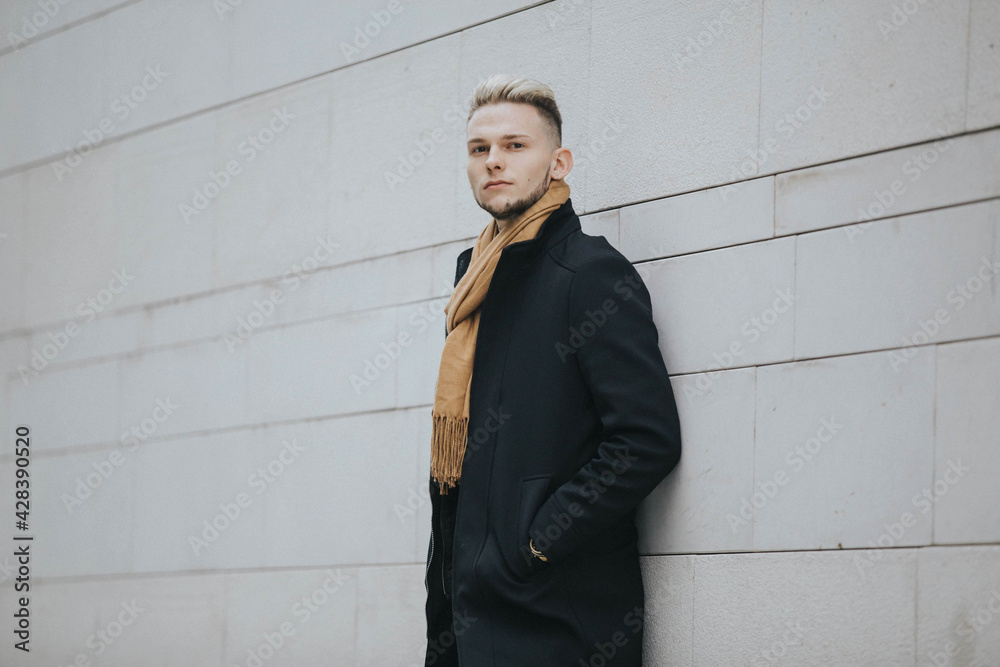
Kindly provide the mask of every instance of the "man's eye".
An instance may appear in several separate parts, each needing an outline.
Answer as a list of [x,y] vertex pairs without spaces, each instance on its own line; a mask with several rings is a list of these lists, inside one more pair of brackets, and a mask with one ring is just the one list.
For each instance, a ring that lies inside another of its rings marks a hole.
[[510,145],[514,146],[523,146],[523,144],[518,142],[514,142],[514,143]]

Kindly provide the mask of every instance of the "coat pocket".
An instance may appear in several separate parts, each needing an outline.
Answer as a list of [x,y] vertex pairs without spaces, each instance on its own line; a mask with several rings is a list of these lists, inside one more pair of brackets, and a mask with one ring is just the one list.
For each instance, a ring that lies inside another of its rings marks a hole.
[[529,476],[520,480],[515,527],[517,531],[512,540],[513,550],[513,562],[509,564],[515,572],[522,578],[527,578],[548,565],[532,555],[529,544],[530,537],[528,533],[528,529],[536,513],[549,496],[549,487],[553,476],[549,474]]

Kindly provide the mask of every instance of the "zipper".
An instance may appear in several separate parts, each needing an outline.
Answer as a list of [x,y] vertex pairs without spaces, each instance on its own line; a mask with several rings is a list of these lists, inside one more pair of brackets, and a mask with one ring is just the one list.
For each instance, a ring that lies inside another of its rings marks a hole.
[[434,533],[432,525],[431,533],[430,550],[430,554],[427,565],[425,571],[425,589],[429,595],[429,570],[433,561],[434,549]]
[[425,588],[427,592],[427,598],[425,602],[425,613],[426,627],[429,631],[431,625],[429,611],[430,600],[429,581],[429,571],[433,562],[435,541],[434,540],[434,517],[433,498],[432,501],[432,516],[431,525],[430,548],[430,553],[425,570]]
[[[442,593],[446,599],[450,599],[450,595],[449,595],[445,581],[445,564],[443,561],[440,568],[441,573]],[[452,554],[455,552],[452,550]]]

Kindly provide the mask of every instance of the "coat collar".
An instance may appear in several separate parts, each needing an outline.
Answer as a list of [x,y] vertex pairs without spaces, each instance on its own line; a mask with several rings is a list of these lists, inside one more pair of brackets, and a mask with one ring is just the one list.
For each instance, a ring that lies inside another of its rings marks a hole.
[[501,256],[508,256],[525,265],[532,263],[542,254],[574,231],[581,229],[580,221],[572,206],[572,199],[568,198],[560,207],[551,213],[541,225],[536,236],[530,239],[509,244],[501,250]]

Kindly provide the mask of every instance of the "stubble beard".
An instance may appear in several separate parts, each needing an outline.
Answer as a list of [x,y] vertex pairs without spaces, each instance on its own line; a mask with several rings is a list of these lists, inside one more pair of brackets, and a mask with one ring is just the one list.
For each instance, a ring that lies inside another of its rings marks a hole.
[[545,178],[534,191],[522,198],[508,203],[501,207],[494,207],[487,204],[479,203],[480,207],[495,218],[499,222],[506,222],[514,219],[526,211],[543,196],[548,190],[551,179],[550,180],[551,167],[547,170]]

